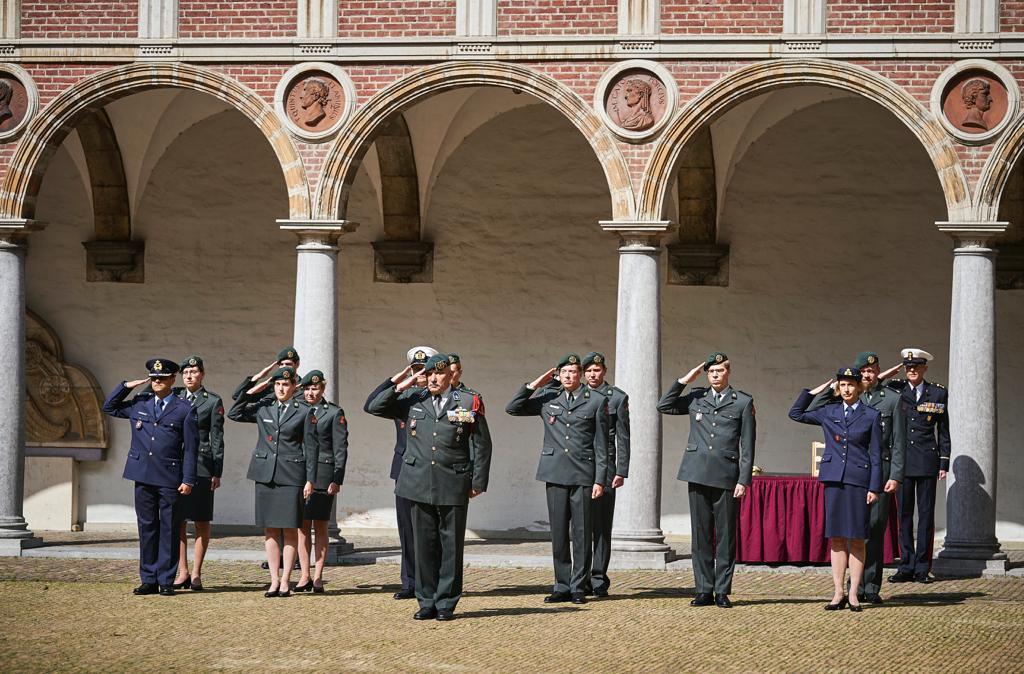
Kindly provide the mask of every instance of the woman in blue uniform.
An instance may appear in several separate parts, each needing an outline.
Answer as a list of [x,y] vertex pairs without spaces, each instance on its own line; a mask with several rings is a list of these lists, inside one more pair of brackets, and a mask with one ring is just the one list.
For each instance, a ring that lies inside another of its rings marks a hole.
[[825,536],[830,538],[834,593],[832,601],[824,607],[827,611],[843,609],[849,600],[850,610],[859,612],[861,607],[854,591],[847,599],[844,589],[846,569],[850,570],[851,588],[859,587],[864,568],[865,542],[869,534],[869,505],[875,501],[881,488],[881,444],[882,432],[879,412],[860,401],[861,381],[859,368],[847,367],[837,371],[838,390],[841,400],[807,412],[814,396],[833,384],[831,380],[811,391],[803,389],[788,414],[794,421],[822,426],[826,446],[820,463],[819,480],[825,484]]
[[[238,398],[227,415],[231,420],[258,424],[259,435],[248,469],[247,478],[255,481],[255,524],[265,530],[265,547],[272,581],[265,597],[290,597],[289,577],[297,555],[298,530],[304,516],[304,502],[313,493],[317,467],[317,441],[313,409],[292,398],[298,384],[298,378],[293,368],[281,366],[269,378],[244,391]],[[284,542],[283,569],[278,568],[281,553],[279,541],[282,537]],[[272,383],[274,398],[264,398],[262,392]]]

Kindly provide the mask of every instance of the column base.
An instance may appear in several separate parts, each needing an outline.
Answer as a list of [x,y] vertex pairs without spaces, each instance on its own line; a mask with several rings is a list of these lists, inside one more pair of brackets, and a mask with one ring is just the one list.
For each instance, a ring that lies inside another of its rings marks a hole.
[[651,569],[664,570],[667,564],[677,559],[675,552],[665,543],[663,534],[659,528],[650,530],[625,532],[613,532],[612,543],[612,554],[610,562],[610,568],[617,569]]
[[1009,568],[1009,563],[1007,554],[1001,551],[998,542],[994,544],[975,545],[954,543],[945,545],[935,555],[932,565],[932,571],[936,576],[945,577],[965,577],[998,576],[1005,575]]
[[30,532],[28,536],[17,538],[0,538],[0,557],[18,557],[22,556],[22,551],[26,549],[33,548],[41,546],[43,542],[41,538],[32,536]]
[[326,555],[325,564],[329,566],[336,566],[342,563],[341,558],[354,552],[354,545],[343,537],[339,536],[337,537],[331,537],[329,541]]

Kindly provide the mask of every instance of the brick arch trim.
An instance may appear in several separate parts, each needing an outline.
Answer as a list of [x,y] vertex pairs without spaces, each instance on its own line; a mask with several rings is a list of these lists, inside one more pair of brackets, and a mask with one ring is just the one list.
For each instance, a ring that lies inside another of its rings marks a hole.
[[638,220],[655,220],[661,217],[666,196],[682,150],[698,130],[740,102],[771,90],[795,86],[816,85],[834,87],[855,93],[875,102],[895,115],[917,138],[931,159],[944,194],[950,220],[962,218],[970,211],[970,189],[952,142],[932,115],[908,93],[890,80],[861,66],[835,61],[815,59],[787,59],[756,63],[736,70],[710,86],[689,102],[669,124],[652,153],[645,170],[638,199]]
[[341,130],[327,157],[318,189],[316,218],[344,218],[351,187],[362,159],[386,119],[424,99],[447,90],[473,86],[491,86],[509,88],[530,94],[558,110],[581,132],[593,150],[605,174],[611,196],[612,218],[619,220],[631,219],[635,210],[635,199],[626,163],[611,134],[591,108],[575,93],[550,77],[522,66],[504,63],[467,61],[434,65],[416,71],[389,85],[370,98]]
[[135,63],[101,72],[78,82],[51,100],[29,124],[12,157],[0,191],[0,217],[17,218],[34,218],[37,194],[50,159],[86,109],[99,107],[113,100],[149,89],[172,87],[189,89],[209,94],[228,103],[250,120],[263,133],[279,161],[288,191],[290,218],[308,218],[310,214],[309,188],[301,158],[272,108],[257,94],[229,76],[207,68],[181,64]]

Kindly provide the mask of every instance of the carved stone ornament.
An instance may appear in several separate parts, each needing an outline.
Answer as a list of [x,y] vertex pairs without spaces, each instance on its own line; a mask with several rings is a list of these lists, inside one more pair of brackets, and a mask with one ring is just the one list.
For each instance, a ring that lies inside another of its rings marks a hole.
[[317,142],[330,139],[348,118],[354,108],[355,92],[351,80],[341,68],[327,63],[304,63],[291,68],[282,78],[275,93],[275,108],[289,130],[300,139]]
[[639,60],[621,62],[606,72],[598,84],[594,103],[596,111],[608,127],[619,137],[630,142],[643,142],[655,136],[667,123],[675,110],[677,94],[677,88],[673,79],[666,69],[658,63]]
[[[88,371],[64,361],[60,339],[51,327],[29,309],[26,324],[26,377],[27,385],[26,408],[26,446],[33,447],[72,449],[106,449],[109,443],[105,416],[101,412],[103,394],[97,382]],[[29,452],[33,455],[75,455],[65,452],[48,453],[40,452]],[[78,458],[102,458],[102,451],[91,456],[83,456]]]
[[985,144],[992,141],[1016,114],[1019,100],[1018,84],[1007,70],[993,62],[973,59],[956,63],[946,70],[933,87],[931,103],[932,111],[950,134],[965,144]]
[[374,241],[372,245],[374,252],[374,281],[396,283],[432,283],[434,242],[426,241]]
[[669,285],[703,286],[715,286],[726,287],[729,283],[728,269],[729,253],[729,246],[722,244],[698,244],[679,242],[667,245],[668,265],[668,277],[667,281]]
[[18,137],[38,109],[39,99],[33,79],[21,68],[12,64],[0,64],[0,143],[12,141]]

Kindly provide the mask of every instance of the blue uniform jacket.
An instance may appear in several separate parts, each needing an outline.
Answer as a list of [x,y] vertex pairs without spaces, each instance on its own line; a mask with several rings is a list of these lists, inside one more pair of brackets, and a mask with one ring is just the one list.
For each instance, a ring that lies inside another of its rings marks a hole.
[[[403,456],[406,450],[406,446],[407,436],[405,430],[405,423],[404,419],[396,419],[394,421],[396,432],[396,442],[394,448],[390,473],[390,478],[396,481],[399,477],[403,461]],[[370,407],[375,398],[384,391],[395,386],[389,377],[382,383],[370,394],[365,403],[363,410],[367,413],[372,413]]]
[[113,417],[129,419],[132,425],[132,439],[123,475],[125,479],[160,487],[176,488],[182,484],[195,485],[199,435],[197,411],[191,404],[173,395],[167,396],[168,404],[160,418],[156,419],[155,396],[152,392],[143,392],[125,401],[130,391],[123,382],[104,400],[103,412]]
[[794,403],[789,413],[790,418],[801,423],[819,425],[823,428],[826,446],[820,463],[819,480],[823,482],[837,482],[863,487],[873,492],[880,492],[882,488],[881,461],[881,441],[882,437],[881,414],[862,401],[845,420],[843,402],[833,403],[812,411],[806,411],[814,396],[805,388]]
[[948,471],[951,451],[951,443],[949,427],[948,392],[944,387],[927,381],[924,382],[924,388],[920,401],[916,400],[912,389],[906,381],[898,380],[886,384],[892,389],[900,391],[902,408],[906,416],[907,424],[906,463],[904,475],[915,477],[936,477],[940,469]]

